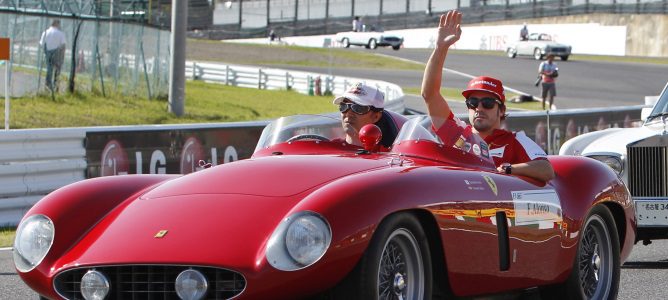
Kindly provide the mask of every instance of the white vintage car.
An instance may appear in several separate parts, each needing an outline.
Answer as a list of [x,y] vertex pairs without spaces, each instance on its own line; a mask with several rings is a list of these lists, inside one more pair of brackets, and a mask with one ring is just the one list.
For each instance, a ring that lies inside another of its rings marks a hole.
[[342,47],[348,48],[352,45],[364,46],[368,49],[375,49],[379,46],[391,46],[395,50],[400,50],[404,40],[403,37],[397,35],[384,32],[375,31],[361,32],[356,32],[350,31],[348,32],[340,32],[335,35],[336,41],[340,43]]
[[565,44],[557,43],[549,34],[543,33],[533,33],[529,35],[527,40],[520,40],[508,46],[506,50],[507,57],[514,58],[519,55],[532,56],[537,60],[541,60],[548,55],[552,54],[559,57],[564,61],[568,60],[571,53],[571,46]]
[[667,83],[653,108],[644,108],[641,114],[644,124],[637,128],[612,128],[580,135],[565,142],[560,149],[559,155],[579,155],[589,157],[600,161],[611,167],[625,182],[633,198],[635,206],[637,225],[637,239],[642,240],[645,245],[649,244],[654,239],[668,239],[668,85]]

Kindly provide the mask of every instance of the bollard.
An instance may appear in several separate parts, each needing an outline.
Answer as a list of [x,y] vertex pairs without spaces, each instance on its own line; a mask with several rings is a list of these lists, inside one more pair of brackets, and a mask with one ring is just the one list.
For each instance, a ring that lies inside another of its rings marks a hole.
[[308,86],[308,95],[313,96],[314,94],[314,81],[311,75],[307,76]]
[[321,85],[321,77],[319,76],[317,76],[315,80],[315,95],[318,96],[322,96]]

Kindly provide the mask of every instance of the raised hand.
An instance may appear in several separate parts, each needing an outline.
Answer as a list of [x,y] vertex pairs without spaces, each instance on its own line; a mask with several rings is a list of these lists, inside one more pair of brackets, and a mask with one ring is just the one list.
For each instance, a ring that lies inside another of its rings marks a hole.
[[450,10],[447,14],[441,15],[439,23],[438,32],[437,47],[449,47],[457,41],[458,41],[461,35],[461,21],[462,15],[459,11],[455,10]]

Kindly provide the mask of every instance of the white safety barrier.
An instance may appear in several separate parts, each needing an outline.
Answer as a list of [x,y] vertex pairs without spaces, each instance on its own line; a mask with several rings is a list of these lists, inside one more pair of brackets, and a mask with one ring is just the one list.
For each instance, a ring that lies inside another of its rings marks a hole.
[[73,128],[67,129],[47,129],[3,131],[0,136],[0,183],[0,226],[10,225],[21,218],[30,207],[45,195],[56,189],[71,183],[85,179],[86,160],[83,142],[85,137],[85,130]]
[[329,94],[336,95],[341,94],[357,82],[363,82],[368,85],[374,86],[385,94],[386,102],[386,109],[401,113],[405,112],[404,93],[398,85],[383,81],[357,78],[341,77],[332,75],[295,71],[289,71],[271,68],[260,68],[256,67],[191,61],[186,63],[186,76],[193,80],[202,80],[208,82],[242,87],[275,90],[292,90],[304,94]]

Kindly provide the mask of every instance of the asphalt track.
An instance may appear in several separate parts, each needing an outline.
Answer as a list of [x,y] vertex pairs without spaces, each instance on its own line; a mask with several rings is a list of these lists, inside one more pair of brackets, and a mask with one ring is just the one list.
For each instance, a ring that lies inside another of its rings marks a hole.
[[[631,256],[622,267],[620,279],[620,288],[618,299],[623,300],[648,299],[664,299],[668,298],[668,293],[665,289],[666,272],[668,272],[668,241],[655,241],[652,245],[646,246],[638,245],[634,246]],[[7,250],[0,250],[0,299],[7,300],[38,299],[37,295],[22,282],[14,268],[11,251]],[[537,300],[541,298],[535,293],[528,293],[517,298],[524,300]],[[495,299],[489,297],[478,299]],[[504,300],[509,298],[503,296]]]
[[[557,96],[554,101],[558,109],[571,108],[586,108],[623,106],[644,104],[645,96],[658,96],[668,80],[668,65],[575,60],[563,61],[556,59],[560,75],[557,80]],[[540,89],[534,85],[540,62],[528,57],[522,57],[511,59],[504,56],[465,54],[450,53],[446,59],[444,76],[442,83],[444,87],[463,89],[471,76],[489,75],[501,79],[506,87],[534,96],[540,96]],[[423,71],[404,71],[369,69],[352,69],[329,67],[306,67],[284,66],[284,68],[344,76],[382,80],[394,83],[404,87],[421,87]],[[388,55],[425,64],[431,52],[429,49],[402,49],[398,51],[382,48],[371,50],[353,46],[348,51],[362,51]],[[410,107],[411,103],[408,103],[410,108],[424,111],[424,107]]]

